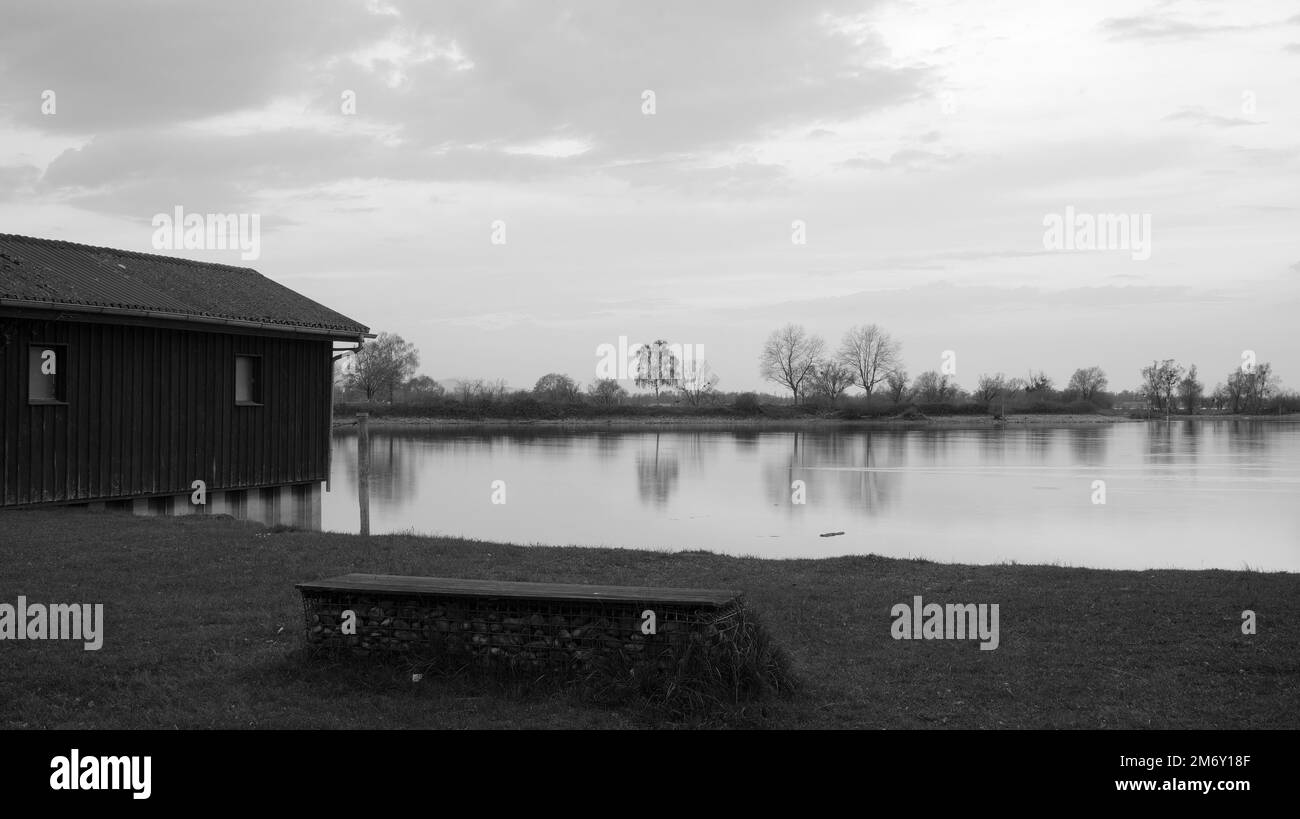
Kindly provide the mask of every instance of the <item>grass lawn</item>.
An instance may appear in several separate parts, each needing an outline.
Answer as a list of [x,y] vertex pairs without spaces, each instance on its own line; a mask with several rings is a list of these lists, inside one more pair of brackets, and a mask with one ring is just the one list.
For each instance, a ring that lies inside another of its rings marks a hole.
[[[104,646],[94,653],[71,641],[0,641],[0,727],[9,728],[619,728],[657,724],[644,710],[588,705],[572,695],[528,693],[466,679],[413,683],[383,669],[336,667],[302,658],[303,614],[293,583],[353,571],[492,579],[742,589],[775,639],[788,653],[805,689],[795,700],[766,704],[735,724],[798,728],[1300,728],[1300,574],[1235,571],[1105,571],[1039,566],[966,566],[873,557],[780,561],[706,554],[518,546],[443,538],[280,532],[223,517],[162,519],[75,510],[0,512],[0,603],[104,603]],[[1000,607],[1000,647],[981,652],[976,641],[897,641],[891,638],[891,607],[916,595],[936,603],[997,603]],[[1243,609],[1258,613],[1258,634],[1241,634]]]

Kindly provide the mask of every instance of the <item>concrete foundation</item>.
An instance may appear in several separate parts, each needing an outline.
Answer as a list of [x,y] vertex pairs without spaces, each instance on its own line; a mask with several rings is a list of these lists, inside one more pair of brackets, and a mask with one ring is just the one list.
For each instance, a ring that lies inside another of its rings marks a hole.
[[194,505],[191,501],[191,494],[117,501],[88,503],[85,507],[93,511],[100,511],[110,507],[130,511],[134,514],[144,516],[179,516],[195,514],[229,515],[237,519],[255,521],[269,526],[282,525],[310,531],[321,531],[322,522],[322,485],[317,483],[291,485],[240,490],[209,490],[205,506]]

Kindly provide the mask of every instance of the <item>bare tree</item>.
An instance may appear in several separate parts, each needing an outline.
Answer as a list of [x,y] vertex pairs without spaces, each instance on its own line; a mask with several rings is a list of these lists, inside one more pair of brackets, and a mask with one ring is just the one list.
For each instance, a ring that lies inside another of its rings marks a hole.
[[1025,380],[1018,377],[1012,377],[1006,381],[1000,396],[1001,400],[999,413],[999,417],[1005,416],[1006,399],[1013,398],[1017,395],[1026,391],[1027,383]]
[[1182,378],[1184,370],[1171,359],[1159,362],[1154,361],[1150,367],[1143,368],[1142,373],[1143,379],[1142,392],[1147,399],[1151,408],[1158,412],[1163,409],[1167,417],[1172,411],[1173,395],[1177,385]]
[[486,398],[489,402],[499,401],[505,397],[509,391],[509,386],[507,380],[498,378],[484,383],[481,388],[481,395]]
[[1077,369],[1071,377],[1068,383],[1067,390],[1078,395],[1081,400],[1090,400],[1106,388],[1108,381],[1102,369],[1096,366]]
[[978,402],[988,404],[1001,395],[1006,386],[1007,378],[1002,372],[992,376],[985,374],[980,374],[973,396]]
[[876,386],[887,379],[888,373],[897,368],[902,346],[875,324],[851,327],[843,337],[837,356],[837,361],[852,374],[853,383],[862,388],[869,397]]
[[409,380],[419,366],[419,353],[415,346],[404,341],[399,334],[380,333],[376,339],[362,346],[353,357],[346,382],[349,387],[363,391],[367,400],[373,400],[376,395],[386,391],[390,404],[393,400],[396,389]]
[[1258,363],[1251,372],[1247,373],[1245,401],[1247,412],[1256,413],[1263,411],[1267,399],[1277,391],[1277,380],[1269,363]]
[[1053,380],[1042,371],[1036,372],[1030,370],[1028,377],[1025,382],[1024,391],[1030,394],[1046,394],[1051,392],[1053,385]]
[[1153,361],[1151,366],[1142,368],[1142,383],[1138,391],[1148,403],[1149,410],[1157,412],[1161,410],[1162,391],[1160,369],[1160,362]]
[[720,379],[717,375],[713,373],[707,361],[701,361],[688,364],[683,368],[682,374],[678,382],[678,388],[688,403],[695,406],[710,400],[715,394],[715,389]]
[[1188,370],[1186,375],[1179,383],[1178,388],[1185,410],[1190,414],[1196,414],[1204,392],[1204,385],[1197,379],[1197,367],[1193,364]]
[[999,409],[993,414],[999,418],[1005,415],[1006,401],[1025,389],[1026,383],[1023,379],[1006,377],[1002,372],[993,376],[981,375],[972,397],[977,401],[986,405],[990,412],[993,412],[993,405],[995,401],[999,402]]
[[900,367],[887,372],[885,381],[890,399],[896,405],[901,403],[907,396],[908,392],[909,378],[905,369]]
[[1276,390],[1277,383],[1269,363],[1260,363],[1250,370],[1235,369],[1229,374],[1223,387],[1227,408],[1234,414],[1239,412],[1254,413],[1259,411],[1269,396]]
[[588,387],[588,394],[598,403],[607,406],[618,404],[627,394],[626,390],[614,379],[606,378],[594,380]]
[[1210,394],[1210,399],[1213,409],[1217,411],[1221,411],[1229,406],[1230,401],[1229,390],[1224,384],[1221,383],[1216,385],[1214,389]]
[[483,379],[463,379],[457,382],[455,391],[462,403],[470,403],[473,399],[482,395],[485,385]]
[[791,391],[795,403],[798,403],[823,354],[824,342],[820,337],[808,333],[801,325],[788,324],[782,328],[771,333],[763,349],[760,361],[760,373],[765,379],[778,383]]
[[1234,369],[1227,378],[1223,388],[1226,408],[1233,414],[1240,412],[1248,389],[1247,377],[1245,373],[1239,369]]
[[934,370],[929,370],[918,375],[913,386],[913,392],[917,399],[924,403],[944,403],[955,397],[957,390],[956,384],[951,382],[947,374],[942,374]]
[[847,389],[855,383],[855,375],[849,368],[834,360],[821,363],[816,367],[809,384],[809,392],[832,400],[841,397]]

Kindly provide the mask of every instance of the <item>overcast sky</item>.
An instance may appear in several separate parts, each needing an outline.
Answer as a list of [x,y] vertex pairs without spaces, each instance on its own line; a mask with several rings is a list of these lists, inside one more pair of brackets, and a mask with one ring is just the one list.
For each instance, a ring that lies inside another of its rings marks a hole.
[[[155,213],[260,213],[261,258],[243,263],[237,250],[175,251],[173,255],[249,266],[378,330],[398,332],[421,349],[423,372],[436,378],[495,377],[526,388],[549,370],[592,380],[598,344],[659,339],[701,345],[724,390],[761,388],[757,357],[766,334],[785,322],[801,323],[833,345],[850,325],[877,322],[899,338],[911,373],[938,367],[944,350],[955,351],[958,380],[969,389],[980,372],[1046,370],[1061,386],[1077,366],[1102,365],[1115,389],[1136,386],[1140,367],[1159,357],[1197,365],[1211,388],[1252,349],[1294,389],[1300,380],[1300,9],[1295,2],[636,2],[80,2],[4,3],[0,28],[0,231],[151,252]],[[1045,217],[1075,213],[1150,215],[1150,255],[1118,250],[1052,250],[1044,247]],[[806,245],[791,242],[794,221],[806,224]],[[505,222],[505,245],[490,241],[495,220]],[[42,113],[43,91],[54,91],[55,114]],[[355,94],[355,114],[343,113],[345,91]],[[644,113],[644,91],[654,91],[654,114]]]

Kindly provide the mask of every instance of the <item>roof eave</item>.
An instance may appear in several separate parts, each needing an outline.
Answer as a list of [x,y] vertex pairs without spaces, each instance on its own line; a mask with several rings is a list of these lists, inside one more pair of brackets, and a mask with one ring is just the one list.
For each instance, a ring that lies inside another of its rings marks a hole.
[[339,328],[306,327],[306,326],[211,316],[199,316],[175,312],[81,304],[65,302],[19,299],[0,297],[0,305],[70,312],[149,318],[190,323],[238,327],[248,329],[262,329],[345,340],[376,338],[375,334],[367,332],[369,328],[361,327],[360,332]]

